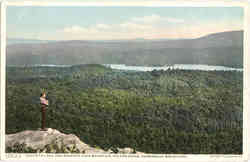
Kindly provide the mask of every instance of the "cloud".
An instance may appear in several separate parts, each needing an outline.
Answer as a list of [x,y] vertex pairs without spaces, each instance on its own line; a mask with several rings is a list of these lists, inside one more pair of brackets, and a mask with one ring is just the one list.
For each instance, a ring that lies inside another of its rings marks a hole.
[[153,26],[151,25],[147,25],[139,24],[131,22],[127,22],[120,24],[117,26],[115,27],[120,27],[124,30],[125,29],[129,31],[130,29],[130,31],[132,30],[136,31],[141,30],[152,30],[153,28]]
[[184,23],[184,20],[183,19],[179,19],[170,17],[162,17],[158,15],[154,14],[153,14],[149,16],[139,17],[135,17],[131,19],[132,21],[142,23],[161,23],[165,22],[170,23]]
[[98,24],[97,23],[96,28],[101,29],[109,29],[110,27],[110,25],[104,24]]
[[167,17],[162,17],[158,15],[154,14],[150,15],[151,16],[137,17],[131,18],[126,21],[122,22],[118,24],[98,24],[85,27],[78,25],[74,25],[66,27],[61,30],[57,31],[63,35],[67,35],[66,39],[71,38],[73,37],[68,34],[73,34],[76,40],[77,39],[112,39],[117,38],[122,39],[123,37],[128,39],[136,37],[152,37],[152,35],[156,34],[159,29],[163,30],[164,29],[165,31],[166,25],[165,27],[164,23],[180,23],[184,20]]
[[[123,22],[125,23],[109,25],[103,24],[99,24],[92,26],[86,27],[82,27],[78,25],[74,25],[69,27],[66,27],[56,32],[57,36],[56,37],[54,33],[54,38],[61,39],[71,40],[72,39],[84,39],[88,40],[105,39],[131,39],[139,37],[143,37],[147,34],[151,33],[155,29],[150,25],[145,25],[128,22]],[[43,37],[45,36],[44,34]]]
[[167,18],[164,18],[165,21],[172,23],[182,23],[186,22],[182,19],[170,18],[171,17]]
[[127,21],[123,22],[119,24],[98,24],[87,27],[82,27],[78,25],[74,25],[69,27],[65,27],[63,30],[63,32],[70,33],[82,33],[86,32],[91,33],[108,31],[127,32],[139,32],[143,31],[145,32],[147,31],[156,29],[161,27],[164,26],[164,23],[182,23],[185,21],[181,19],[179,19],[168,17],[162,17],[158,15],[154,14],[153,14],[149,16],[140,17],[136,17],[132,18]]
[[88,29],[81,27],[77,25],[74,25],[70,27],[65,27],[63,30],[63,32],[68,33],[76,33],[87,32],[88,30]]
[[[85,27],[79,25],[75,25],[69,26],[66,27],[57,31],[59,33],[64,34],[68,34],[66,35],[72,34],[79,38],[92,39],[97,37],[98,35],[101,38],[105,39],[105,38],[105,36],[110,38],[106,38],[107,39],[112,39],[112,35],[116,35],[115,36],[120,38],[124,37],[128,38],[132,37],[136,35],[142,35],[149,32],[150,33],[154,30],[157,24],[158,23],[150,24],[146,24],[135,22],[134,22],[130,20],[117,24],[100,24],[92,25]],[[88,36],[89,38],[86,37]]]
[[99,23],[87,26],[75,25],[65,27],[53,33],[47,34],[42,34],[40,39],[44,39],[51,40],[49,39],[68,40],[99,40],[122,39],[133,39],[138,38],[153,39],[172,38],[176,39],[181,38],[196,38],[208,34],[218,32],[234,30],[239,30],[243,29],[242,22],[232,22],[234,21],[226,22],[215,22],[217,21],[209,22],[191,22],[169,17],[164,17],[154,14],[142,17],[135,17],[131,18],[126,21],[119,23],[115,24],[111,24]]

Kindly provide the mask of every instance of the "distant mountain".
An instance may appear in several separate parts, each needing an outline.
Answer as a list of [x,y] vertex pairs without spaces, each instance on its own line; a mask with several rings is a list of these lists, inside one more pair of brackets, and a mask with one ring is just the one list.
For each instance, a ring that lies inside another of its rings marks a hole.
[[7,48],[7,65],[22,65],[45,64],[63,64],[67,65],[78,64],[115,64],[138,65],[155,65],[178,64],[197,64],[220,65],[234,67],[243,67],[243,31],[232,31],[230,32],[224,32],[212,34],[195,39],[165,40],[143,40],[139,39],[122,41],[89,41],[83,40],[62,41],[35,43],[10,44]]
[[6,41],[7,45],[18,44],[26,44],[41,43],[46,43],[53,42],[55,41],[45,40],[31,39],[25,39],[11,38],[7,38],[7,43]]
[[[31,44],[35,43],[35,44],[39,43],[43,43],[56,42],[56,40],[45,40],[33,39],[11,38],[7,38],[7,45],[20,44]],[[133,39],[129,39],[113,40],[88,40],[88,42],[122,42],[139,41],[150,41],[148,42],[155,41],[160,41],[173,40],[177,40],[175,39],[148,39],[140,38],[137,38]]]

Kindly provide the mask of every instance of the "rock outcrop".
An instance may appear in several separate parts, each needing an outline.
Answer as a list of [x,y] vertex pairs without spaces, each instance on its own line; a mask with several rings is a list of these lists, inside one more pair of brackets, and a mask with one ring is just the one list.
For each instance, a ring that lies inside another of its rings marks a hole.
[[[72,134],[66,134],[62,133],[55,129],[50,128],[46,131],[36,130],[28,130],[13,134],[6,135],[6,148],[10,150],[5,152],[11,152],[11,150],[15,150],[15,152],[19,152],[15,148],[17,147],[21,152],[20,146],[27,150],[31,150],[31,152],[37,152],[66,153],[75,153],[100,154],[117,153],[121,154],[140,153],[140,154],[143,152],[135,152],[133,149],[129,148],[117,148],[115,152],[111,150],[106,151],[96,147],[96,148],[92,147],[85,143],[80,140],[76,135]],[[25,151],[28,152],[30,151]]]

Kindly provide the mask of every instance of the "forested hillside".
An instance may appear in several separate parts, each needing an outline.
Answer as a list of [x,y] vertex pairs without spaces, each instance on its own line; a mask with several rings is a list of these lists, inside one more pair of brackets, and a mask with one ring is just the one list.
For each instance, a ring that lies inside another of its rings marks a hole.
[[47,127],[54,128],[62,132],[75,134],[83,141],[93,146],[100,147],[105,150],[126,147],[130,147],[142,152],[151,153],[172,153],[177,154],[181,153],[196,154],[242,154],[242,140],[243,76],[242,72],[232,71],[203,71],[175,70],[144,72],[139,72],[112,70],[101,65],[90,64],[92,65],[79,65],[61,68],[57,67],[7,67],[6,133],[12,133],[30,129],[36,129],[40,127],[40,110],[39,99],[41,91],[47,91],[50,104],[47,112]]

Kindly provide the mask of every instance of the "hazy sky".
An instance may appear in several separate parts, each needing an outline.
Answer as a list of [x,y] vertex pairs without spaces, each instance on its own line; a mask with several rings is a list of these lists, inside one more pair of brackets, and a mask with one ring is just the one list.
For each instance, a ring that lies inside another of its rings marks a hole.
[[99,40],[122,39],[132,39],[139,38],[152,39],[175,38],[196,38],[211,33],[243,29],[243,9],[239,7],[14,7],[12,6],[7,8],[7,37],[12,38],[23,38],[49,40]]

